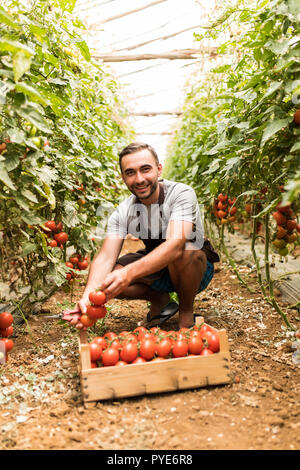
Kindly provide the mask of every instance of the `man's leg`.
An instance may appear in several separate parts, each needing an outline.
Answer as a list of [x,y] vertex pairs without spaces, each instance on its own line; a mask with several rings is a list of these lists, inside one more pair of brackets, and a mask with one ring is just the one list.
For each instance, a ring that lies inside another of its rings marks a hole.
[[[146,281],[141,282],[136,282],[130,285],[121,293],[116,298],[123,299],[135,299],[146,300],[151,302],[150,313],[150,317],[152,317],[159,314],[163,308],[169,301],[169,294],[157,292],[150,288],[146,283]],[[116,265],[115,269],[119,269],[124,267],[120,265]]]
[[179,301],[179,327],[191,327],[194,323],[194,317],[193,312],[194,300],[207,267],[207,261],[205,253],[201,250],[184,250],[182,256],[177,260],[168,266],[170,277],[178,295]]

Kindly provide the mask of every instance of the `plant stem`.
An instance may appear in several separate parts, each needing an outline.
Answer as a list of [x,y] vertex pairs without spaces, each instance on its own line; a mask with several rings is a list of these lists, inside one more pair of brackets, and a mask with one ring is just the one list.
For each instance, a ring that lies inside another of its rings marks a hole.
[[230,255],[225,244],[224,239],[224,225],[222,225],[221,230],[220,243],[220,247],[222,247],[222,251],[223,251],[231,266],[240,282],[245,286],[250,293],[254,293],[256,292],[252,290],[244,280],[239,273],[234,260]]
[[270,272],[269,249],[270,240],[269,221],[269,214],[266,214],[265,219],[265,255],[264,259],[265,261],[265,265],[266,279],[268,284],[270,296],[270,300],[273,307],[280,315],[289,329],[295,329],[291,325],[286,314],[282,310],[275,299],[273,287],[273,281],[271,278]]

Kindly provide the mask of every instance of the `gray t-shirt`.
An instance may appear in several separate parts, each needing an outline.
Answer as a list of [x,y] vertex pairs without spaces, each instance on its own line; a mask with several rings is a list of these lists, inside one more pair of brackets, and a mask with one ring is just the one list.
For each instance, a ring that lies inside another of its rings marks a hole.
[[[160,206],[159,202],[149,205],[145,205],[138,201],[134,194],[124,200],[112,214],[108,220],[107,235],[118,235],[125,238],[128,233],[139,238],[144,240],[148,238],[152,240],[165,239],[168,225],[171,220],[176,221],[185,221],[193,223],[194,231],[189,237],[190,241],[186,243],[185,249],[201,249],[204,241],[204,235],[202,215],[195,192],[191,187],[183,183],[174,182],[166,179],[162,180],[164,197],[163,203]],[[178,231],[178,237],[181,236]]]

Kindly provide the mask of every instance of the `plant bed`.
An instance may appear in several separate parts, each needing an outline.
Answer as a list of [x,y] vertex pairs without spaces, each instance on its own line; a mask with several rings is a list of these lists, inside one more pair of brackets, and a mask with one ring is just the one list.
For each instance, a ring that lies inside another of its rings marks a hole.
[[[113,366],[107,367],[91,368],[90,351],[86,331],[81,331],[79,338],[80,377],[82,397],[84,404],[95,401],[158,393],[203,387],[212,385],[227,384],[231,381],[230,366],[230,357],[227,334],[225,329],[217,330],[211,327],[219,335],[220,347],[219,352],[206,356],[189,356],[177,358],[165,359],[161,361],[151,361],[139,364],[129,364],[123,367],[117,367]],[[196,318],[196,324],[203,323],[203,317]]]

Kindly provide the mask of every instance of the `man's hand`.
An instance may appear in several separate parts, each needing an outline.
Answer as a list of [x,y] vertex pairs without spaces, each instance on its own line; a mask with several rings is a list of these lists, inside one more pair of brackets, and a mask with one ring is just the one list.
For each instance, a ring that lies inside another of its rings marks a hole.
[[88,303],[89,303],[88,295],[84,295],[79,301],[75,307],[74,309],[67,309],[63,311],[63,315],[62,319],[69,322],[71,324],[70,325],[74,326],[79,329],[86,329],[82,323],[80,322],[80,318],[82,314],[86,313]]
[[107,301],[115,297],[122,292],[128,287],[131,282],[131,278],[129,276],[128,271],[125,266],[124,268],[116,269],[108,274],[104,280],[99,287],[106,295]]

